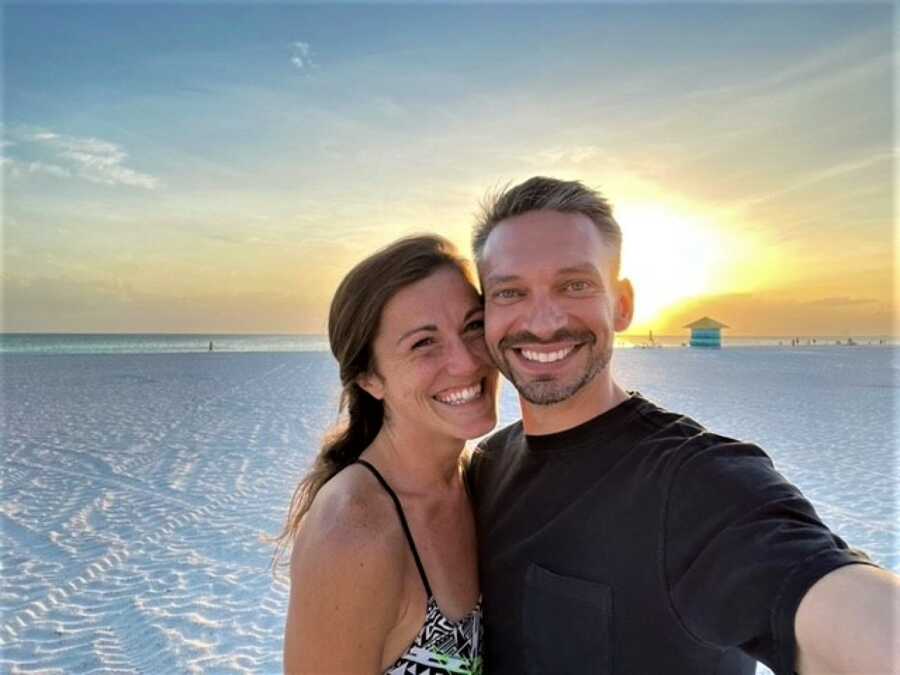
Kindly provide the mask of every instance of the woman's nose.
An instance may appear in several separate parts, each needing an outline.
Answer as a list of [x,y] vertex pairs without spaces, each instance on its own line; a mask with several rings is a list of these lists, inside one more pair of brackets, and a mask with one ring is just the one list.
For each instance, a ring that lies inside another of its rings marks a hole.
[[[483,359],[479,357],[477,350],[470,342],[460,338],[452,340],[447,367],[449,373],[461,375],[470,374],[483,366]],[[478,341],[483,345],[483,341],[479,337]]]

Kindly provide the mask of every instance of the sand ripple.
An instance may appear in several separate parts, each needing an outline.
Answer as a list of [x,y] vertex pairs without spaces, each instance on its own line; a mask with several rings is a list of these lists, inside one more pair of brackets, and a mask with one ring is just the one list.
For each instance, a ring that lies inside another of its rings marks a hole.
[[294,483],[325,426],[333,419],[335,390],[307,392],[308,383],[334,381],[334,368],[324,354],[278,354],[6,357],[4,361],[7,406],[4,432],[3,497],[0,513],[3,572],[0,590],[0,670],[21,673],[82,673],[279,672],[287,588],[270,574],[271,549],[259,539],[278,530]]
[[[324,353],[4,356],[0,525],[0,670],[12,673],[279,673],[287,586],[270,574],[271,549],[259,539],[279,530],[292,489],[327,426],[335,419],[338,379],[330,357]],[[629,350],[616,355],[624,383],[667,406],[690,414],[719,432],[758,442],[770,452],[779,468],[811,497],[823,518],[846,539],[894,570],[899,567],[894,493],[897,468],[891,350],[820,350],[736,349],[707,354],[689,350]],[[507,387],[502,400],[502,420],[516,417],[515,396]]]

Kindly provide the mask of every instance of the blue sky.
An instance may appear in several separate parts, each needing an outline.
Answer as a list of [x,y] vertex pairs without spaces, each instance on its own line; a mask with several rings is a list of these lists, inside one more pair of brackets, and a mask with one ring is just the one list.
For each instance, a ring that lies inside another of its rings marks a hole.
[[887,4],[393,5],[4,5],[4,325],[7,330],[322,332],[329,296],[347,267],[377,246],[410,231],[439,230],[467,249],[472,214],[487,189],[539,173],[581,179],[602,189],[617,207],[626,237],[626,268],[645,301],[638,325],[664,331],[703,308],[748,334],[889,332],[892,300],[893,8]]

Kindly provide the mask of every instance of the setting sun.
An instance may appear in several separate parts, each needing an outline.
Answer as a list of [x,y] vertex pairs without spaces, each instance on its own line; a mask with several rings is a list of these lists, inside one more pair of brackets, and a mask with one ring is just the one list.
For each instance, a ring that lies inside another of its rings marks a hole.
[[616,216],[623,229],[624,241],[623,246],[622,275],[630,279],[635,289],[635,316],[630,330],[637,332],[653,328],[653,323],[667,309],[678,303],[723,284],[727,273],[726,256],[736,248],[728,233],[697,216],[678,211],[663,204],[638,203],[623,204],[616,209]]

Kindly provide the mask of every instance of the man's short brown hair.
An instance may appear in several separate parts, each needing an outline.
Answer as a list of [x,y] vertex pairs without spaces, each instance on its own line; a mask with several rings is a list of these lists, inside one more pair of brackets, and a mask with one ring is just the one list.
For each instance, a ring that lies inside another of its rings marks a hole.
[[589,188],[579,181],[564,181],[552,178],[537,176],[513,187],[504,189],[486,198],[482,205],[480,215],[473,234],[472,246],[475,260],[480,261],[486,241],[494,227],[502,221],[536,210],[551,210],[566,213],[580,213],[589,218],[596,226],[607,244],[614,247],[617,270],[621,247],[622,235],[620,227],[614,218],[610,204],[598,191]]

